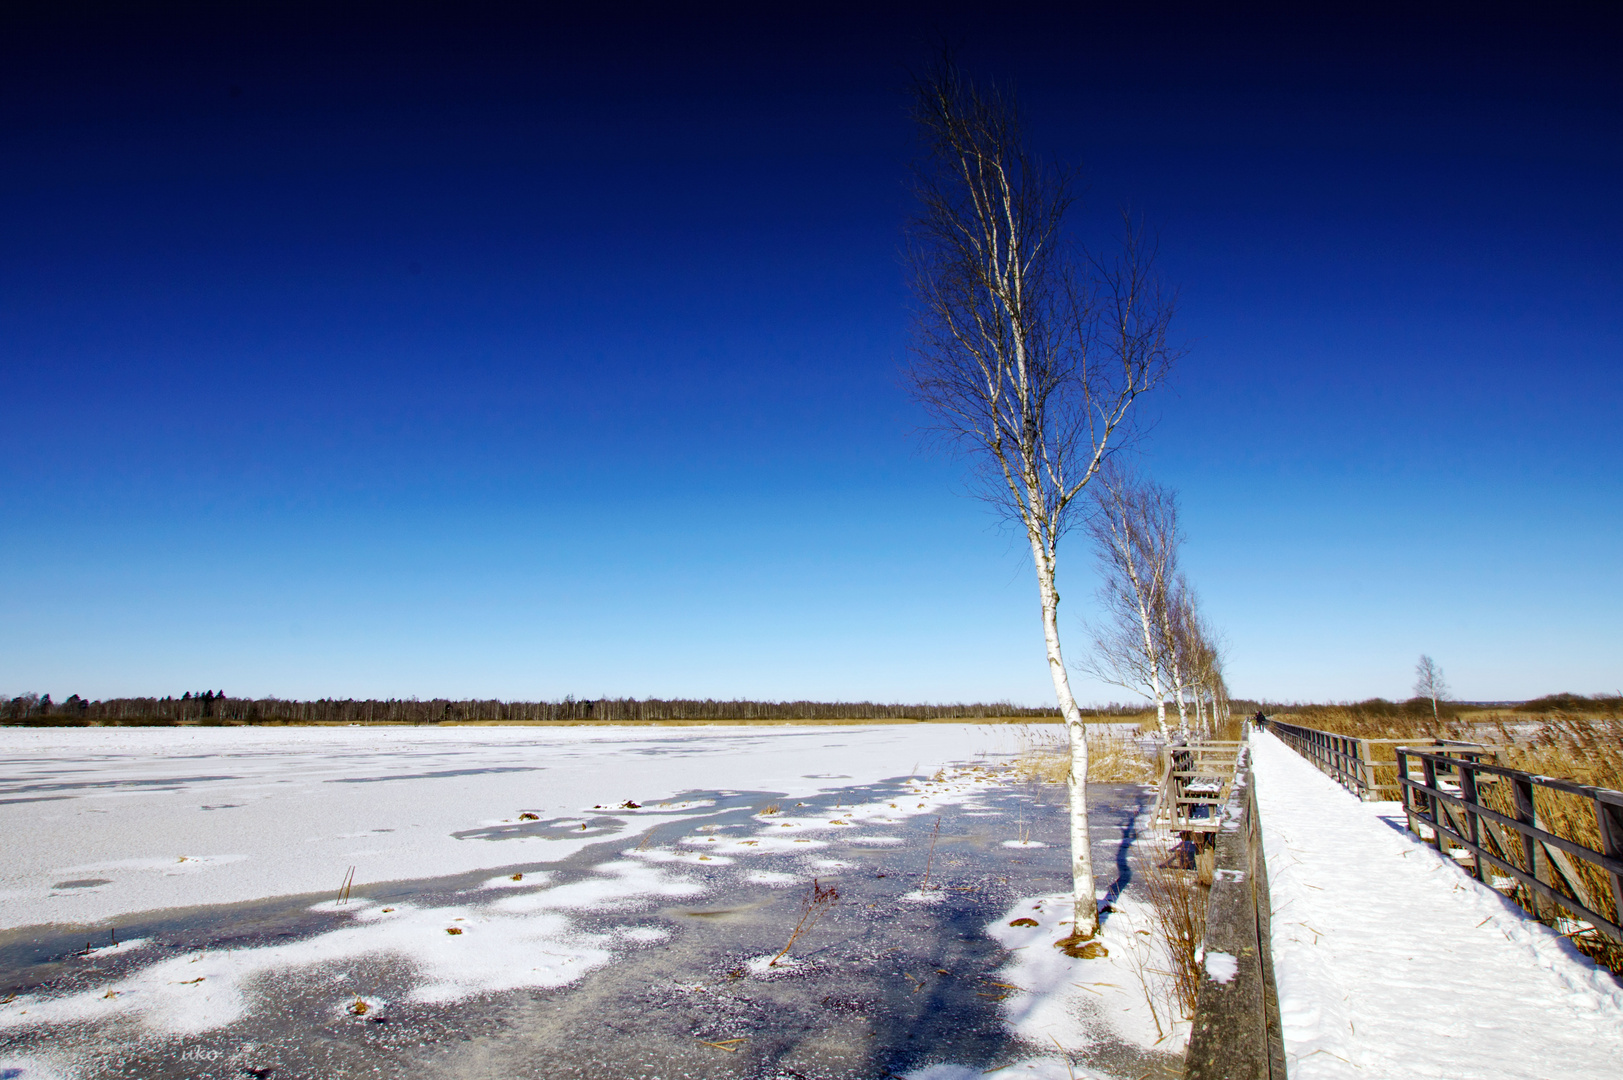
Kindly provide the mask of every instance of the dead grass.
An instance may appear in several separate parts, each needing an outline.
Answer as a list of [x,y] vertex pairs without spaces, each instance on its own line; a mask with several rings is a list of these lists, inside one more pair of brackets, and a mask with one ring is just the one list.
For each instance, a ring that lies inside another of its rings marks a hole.
[[771,959],[768,966],[776,966],[790,951],[798,939],[808,932],[839,899],[840,895],[835,886],[824,887],[814,878],[801,916],[782,950]]
[[[1174,1005],[1184,1019],[1193,1017],[1200,980],[1199,949],[1205,933],[1208,889],[1214,860],[1193,854],[1174,842],[1147,845],[1131,862],[1138,891],[1149,903],[1152,914],[1152,934],[1162,947],[1167,968],[1154,970],[1170,976]],[[1146,994],[1150,996],[1149,983],[1145,978]],[[1186,868],[1192,861],[1196,868]]]
[[1155,763],[1135,737],[1096,736],[1089,739],[1089,761],[1088,778],[1090,782],[1105,783],[1152,783],[1156,777]]
[[[1152,783],[1155,778],[1155,763],[1143,750],[1135,731],[1132,736],[1093,732],[1088,735],[1089,760],[1087,780],[1091,783]],[[1055,731],[1051,728],[1043,731],[1028,730],[1022,733],[1021,749],[1013,764],[1015,775],[1023,782],[1064,784],[1069,782],[1071,763],[1069,743],[1064,730]]]

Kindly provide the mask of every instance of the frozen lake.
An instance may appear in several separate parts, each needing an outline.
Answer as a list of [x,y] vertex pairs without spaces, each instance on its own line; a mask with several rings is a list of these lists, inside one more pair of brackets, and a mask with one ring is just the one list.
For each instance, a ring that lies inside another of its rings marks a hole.
[[[1137,1077],[1171,1068],[1182,1036],[1158,1030],[1122,962],[1135,942],[1131,897],[1113,897],[1114,961],[1072,961],[1048,948],[1068,911],[1052,899],[1068,887],[1063,789],[1015,782],[1003,763],[1018,747],[1014,728],[921,724],[866,727],[6,730],[0,733],[0,823],[9,839],[0,886],[0,1004],[0,1071],[9,1077],[378,1075],[583,1077],[976,1075],[1069,1076],[1069,1066]],[[1147,794],[1135,786],[1095,786],[1094,831],[1101,892],[1116,885]],[[769,965],[803,912],[814,880],[841,895],[783,962]],[[353,868],[354,887],[342,903],[336,895]],[[1038,926],[1008,928],[1022,914]]]

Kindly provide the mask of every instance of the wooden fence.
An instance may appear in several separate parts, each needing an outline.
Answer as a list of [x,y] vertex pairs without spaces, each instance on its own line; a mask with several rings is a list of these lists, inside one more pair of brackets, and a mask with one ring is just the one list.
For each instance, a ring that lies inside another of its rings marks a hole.
[[1396,751],[1399,746],[1430,746],[1470,753],[1487,752],[1480,744],[1437,740],[1356,738],[1269,719],[1264,726],[1321,770],[1364,801],[1400,801],[1402,795]]
[[[1426,750],[1404,745],[1394,751],[1409,828],[1478,879],[1494,885],[1485,875],[1485,863],[1509,876],[1525,890],[1523,905],[1536,917],[1544,917],[1546,900],[1623,944],[1623,793],[1516,770],[1481,760],[1484,754]],[[1587,806],[1600,842],[1596,849],[1547,829],[1550,793],[1541,807],[1534,794],[1540,790],[1566,797],[1569,806]]]

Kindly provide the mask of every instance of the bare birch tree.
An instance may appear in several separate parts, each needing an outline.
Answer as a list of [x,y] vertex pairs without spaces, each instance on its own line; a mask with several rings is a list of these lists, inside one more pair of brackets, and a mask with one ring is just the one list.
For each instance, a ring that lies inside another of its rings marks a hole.
[[1092,543],[1100,585],[1098,596],[1103,609],[1102,618],[1089,624],[1093,645],[1079,666],[1100,680],[1141,693],[1156,704],[1158,729],[1164,740],[1170,738],[1166,699],[1182,677],[1170,612],[1179,538],[1174,497],[1166,489],[1142,479],[1114,461],[1103,466],[1093,492],[1092,511],[1084,527]]
[[1075,173],[1041,163],[1025,147],[1015,100],[1004,90],[974,86],[950,61],[915,83],[912,114],[925,149],[915,173],[919,209],[910,244],[917,313],[912,361],[906,372],[916,398],[934,418],[934,432],[970,461],[976,491],[999,516],[1025,534],[1036,571],[1048,667],[1070,740],[1071,845],[1076,937],[1092,936],[1098,925],[1086,807],[1087,746],[1081,713],[1071,692],[1058,629],[1055,573],[1060,541],[1075,518],[1078,497],[1124,434],[1134,401],[1160,383],[1176,356],[1166,339],[1173,306],[1152,272],[1155,252],[1128,218],[1120,250],[1109,259],[1088,258],[1069,242],[1064,225],[1074,202]]
[[1183,659],[1184,670],[1188,673],[1189,687],[1196,715],[1195,730],[1202,739],[1212,737],[1227,703],[1227,690],[1223,672],[1223,647],[1219,637],[1202,614],[1194,591],[1186,582],[1180,581],[1180,601],[1174,623],[1179,638],[1177,647]]
[[1169,493],[1167,520],[1170,527],[1166,533],[1151,537],[1151,542],[1164,567],[1162,573],[1171,579],[1165,590],[1165,599],[1156,612],[1160,622],[1159,630],[1164,642],[1163,651],[1168,663],[1171,687],[1178,710],[1180,735],[1187,739],[1190,733],[1188,697],[1195,687],[1199,632],[1193,596],[1183,575],[1175,570],[1180,537],[1177,533],[1175,502]]
[[1434,720],[1440,719],[1439,700],[1447,700],[1450,691],[1444,679],[1442,670],[1428,655],[1422,654],[1417,662],[1414,692],[1415,696],[1430,699],[1434,713]]

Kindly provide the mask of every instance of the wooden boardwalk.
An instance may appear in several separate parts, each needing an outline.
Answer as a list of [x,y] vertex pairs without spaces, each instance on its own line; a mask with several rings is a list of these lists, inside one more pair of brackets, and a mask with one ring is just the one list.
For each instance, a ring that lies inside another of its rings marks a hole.
[[1269,886],[1271,952],[1290,1080],[1351,1077],[1537,1080],[1583,1080],[1618,1075],[1623,1055],[1623,986],[1564,939],[1407,831],[1402,803],[1362,802],[1278,739],[1264,733],[1253,737],[1251,759]]

